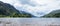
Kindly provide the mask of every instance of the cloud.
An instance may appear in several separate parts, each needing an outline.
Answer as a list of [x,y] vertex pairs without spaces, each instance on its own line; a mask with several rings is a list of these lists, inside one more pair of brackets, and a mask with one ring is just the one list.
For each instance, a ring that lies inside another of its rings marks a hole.
[[44,15],[52,11],[53,10],[60,9],[60,0],[0,0],[11,4],[15,7],[15,8],[21,11],[22,11],[28,12],[34,15],[39,17],[40,16]]

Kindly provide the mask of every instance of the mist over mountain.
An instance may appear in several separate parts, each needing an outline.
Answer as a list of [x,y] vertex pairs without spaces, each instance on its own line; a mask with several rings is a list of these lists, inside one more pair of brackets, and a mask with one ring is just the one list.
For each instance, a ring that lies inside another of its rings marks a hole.
[[0,2],[0,17],[32,17],[34,16],[30,14],[22,11],[21,12],[19,11],[11,5],[7,3],[5,3],[1,1]]

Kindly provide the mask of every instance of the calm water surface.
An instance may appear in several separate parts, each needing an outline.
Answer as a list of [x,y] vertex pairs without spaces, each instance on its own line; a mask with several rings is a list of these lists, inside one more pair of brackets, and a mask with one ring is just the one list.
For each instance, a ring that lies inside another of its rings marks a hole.
[[[48,26],[48,25],[55,25],[55,26],[57,25],[60,26],[60,18],[0,18],[0,24],[9,23],[10,22],[10,24],[16,24],[14,26],[17,26],[18,25],[18,26]],[[1,25],[0,26],[1,26]],[[13,26],[13,25],[12,25]]]

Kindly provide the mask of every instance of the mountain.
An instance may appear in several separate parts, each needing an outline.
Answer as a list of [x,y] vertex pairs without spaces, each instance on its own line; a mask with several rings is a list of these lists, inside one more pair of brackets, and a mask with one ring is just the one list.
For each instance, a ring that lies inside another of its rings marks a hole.
[[22,12],[19,11],[11,5],[7,3],[5,3],[1,1],[0,2],[0,17],[30,17],[30,18],[34,16],[30,14],[22,11]]
[[60,10],[53,10],[53,11],[48,14],[47,14],[41,17],[47,17],[58,18],[60,17]]

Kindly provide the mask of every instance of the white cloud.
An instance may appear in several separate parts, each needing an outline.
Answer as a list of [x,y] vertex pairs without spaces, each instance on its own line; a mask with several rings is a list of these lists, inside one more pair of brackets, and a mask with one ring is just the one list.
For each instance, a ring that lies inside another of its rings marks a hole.
[[[22,10],[30,13],[36,16],[40,16],[48,13],[52,11],[53,10],[60,9],[60,0],[0,0],[8,3],[9,3],[15,6],[18,10]],[[24,1],[24,2],[23,3],[23,1]]]
[[[57,9],[60,9],[60,8],[59,8],[60,6],[58,7],[58,6],[60,2],[58,2],[54,0],[32,0],[30,1],[36,3],[37,6],[33,7],[28,5],[23,8],[27,10],[25,11],[31,12],[33,14],[38,16],[39,15],[41,14],[37,14],[42,12],[44,13],[46,14],[47,13],[48,13],[53,10]],[[39,7],[39,5],[40,5],[40,6]],[[44,15],[45,14],[43,14],[43,15]]]
[[5,2],[6,3],[12,4],[13,6],[14,3],[18,3],[20,1],[16,0],[0,0],[1,1]]
[[15,3],[14,6],[18,6],[19,7],[23,6],[23,5],[19,3]]

